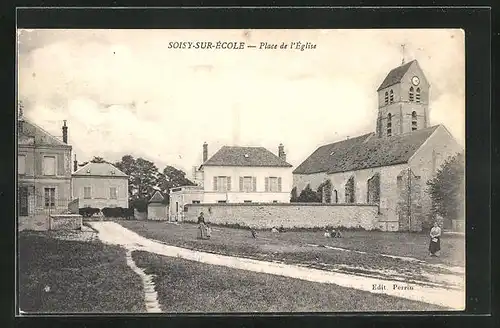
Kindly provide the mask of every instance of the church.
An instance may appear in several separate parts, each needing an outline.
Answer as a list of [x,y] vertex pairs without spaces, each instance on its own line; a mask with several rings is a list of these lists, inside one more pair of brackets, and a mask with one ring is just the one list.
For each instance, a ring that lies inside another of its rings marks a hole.
[[385,231],[419,231],[431,222],[431,199],[426,191],[427,181],[431,179],[446,160],[464,150],[446,128],[442,125],[429,126],[429,96],[430,84],[416,59],[391,70],[378,88],[378,114],[375,132],[321,146],[317,149],[293,171],[293,185],[299,194],[308,184],[314,191],[326,181],[330,182],[327,186],[330,190],[322,192],[329,197],[323,202],[349,204],[375,204],[379,206],[377,229]]

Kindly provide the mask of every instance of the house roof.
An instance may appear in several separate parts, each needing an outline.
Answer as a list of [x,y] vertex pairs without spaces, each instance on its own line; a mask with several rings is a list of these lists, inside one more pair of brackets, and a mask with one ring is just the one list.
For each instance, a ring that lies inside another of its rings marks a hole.
[[157,190],[153,195],[149,201],[149,203],[161,203],[163,202],[165,198],[164,197],[161,193],[161,192]]
[[[65,143],[58,138],[52,135],[41,127],[36,124],[25,118],[23,118],[18,121],[22,124],[22,129],[18,130],[19,136],[18,143],[24,143],[23,140],[27,141],[31,139],[36,145],[43,146],[49,146],[63,148],[71,148],[71,146]],[[27,143],[30,144],[30,142]]]
[[373,133],[360,136],[360,137],[334,143],[320,147],[301,164],[294,170],[293,174],[310,174],[324,172],[330,174],[334,173],[351,171],[406,163],[439,126],[439,125],[403,134],[389,137],[377,138]]
[[262,167],[292,167],[292,165],[281,159],[270,151],[263,147],[250,147],[228,146],[223,146],[220,150],[215,153],[212,157],[202,164],[202,166],[239,166]]
[[390,71],[377,90],[378,91],[393,85],[399,83],[409,69],[410,67],[417,60],[414,60],[395,68]]
[[109,163],[94,163],[90,162],[80,168],[71,175],[76,176],[96,176],[117,177],[129,177],[113,165]]

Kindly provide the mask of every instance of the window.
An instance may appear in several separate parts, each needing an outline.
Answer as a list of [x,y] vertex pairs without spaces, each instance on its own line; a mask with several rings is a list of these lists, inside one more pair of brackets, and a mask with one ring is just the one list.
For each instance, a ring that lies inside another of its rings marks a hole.
[[332,197],[333,195],[332,199],[334,203],[338,203],[338,194],[337,190],[333,190]]
[[226,203],[226,201],[224,200],[219,200],[218,203]]
[[43,171],[44,175],[50,176],[54,176],[56,172],[55,167],[56,169],[56,160],[54,156],[45,156],[43,159]]
[[389,101],[389,96],[387,90],[385,93],[385,104],[387,105]]
[[414,88],[412,87],[410,87],[409,94],[409,101],[412,102],[414,101]]
[[91,187],[84,187],[84,199],[91,199]]
[[110,199],[117,199],[117,188],[115,187],[110,187]]
[[252,203],[252,201],[250,200],[244,200],[244,203]]
[[247,176],[243,177],[240,177],[240,191],[247,192],[255,192],[256,190],[256,178],[254,177]]
[[387,136],[391,136],[392,134],[392,115],[393,114],[389,113],[387,115]]
[[416,111],[413,111],[412,114],[412,131],[418,130],[417,129],[417,115]]
[[345,186],[345,202],[348,203],[354,203],[355,201],[355,189],[354,176],[350,177]]
[[18,174],[19,174],[23,175],[26,174],[26,156],[24,155],[18,155]]
[[55,207],[55,188],[44,188],[44,192],[45,208]]
[[271,201],[274,203],[278,203],[278,201],[276,200]]
[[281,177],[269,177],[267,178],[266,179],[266,186],[265,190],[271,192],[281,192],[282,186],[281,187],[282,182],[281,181]]
[[217,177],[214,177],[214,191],[222,192],[226,192],[231,190],[231,178],[226,176],[221,176]]
[[417,103],[420,103],[421,98],[420,97],[420,88],[418,88],[417,87],[416,92],[415,98]]
[[393,103],[394,101],[394,93],[392,89],[390,91],[390,103]]
[[367,203],[371,204],[375,203],[376,204],[380,203],[380,175],[376,172],[367,182]]
[[200,204],[200,201],[198,200],[194,200],[193,199],[192,204]]

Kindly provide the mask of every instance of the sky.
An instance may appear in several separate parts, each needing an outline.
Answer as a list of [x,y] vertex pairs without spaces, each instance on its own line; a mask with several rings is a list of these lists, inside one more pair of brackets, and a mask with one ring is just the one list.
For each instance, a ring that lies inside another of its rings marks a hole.
[[[400,65],[403,58],[407,61],[417,59],[431,85],[429,113],[431,125],[443,124],[465,148],[465,46],[463,30],[437,29],[373,30],[18,30],[18,99],[24,102],[24,115],[54,135],[61,136],[62,121],[67,120],[70,144],[80,163],[98,155],[114,163],[126,154],[151,160],[161,170],[168,164],[189,172],[202,161],[202,143],[207,142],[210,157],[223,145],[262,146],[277,154],[279,143],[284,144],[288,162],[296,167],[319,146],[374,131],[378,108],[376,90],[390,70]],[[258,46],[241,50],[169,49],[169,42],[234,41]],[[279,49],[280,44],[299,41],[316,47],[304,50]],[[261,42],[278,45],[278,49],[258,49]]]

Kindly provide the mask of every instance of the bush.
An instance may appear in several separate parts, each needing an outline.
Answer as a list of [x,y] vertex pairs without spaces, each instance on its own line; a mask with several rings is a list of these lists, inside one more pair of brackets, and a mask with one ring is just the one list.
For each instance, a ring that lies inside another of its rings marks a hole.
[[321,199],[317,192],[311,189],[310,185],[308,184],[301,192],[298,198],[297,197],[297,202],[310,203],[320,203]]
[[131,208],[135,208],[137,211],[142,213],[147,212],[148,205],[148,201],[143,199],[138,199],[130,201],[130,206]]
[[108,208],[103,208],[102,211],[103,215],[108,218],[129,218],[134,216],[134,212],[133,208],[128,208],[116,207],[110,208],[106,207]]
[[101,211],[100,210],[99,208],[86,207],[84,208],[80,208],[79,210],[79,214],[86,218],[89,218],[96,214],[97,214]]

